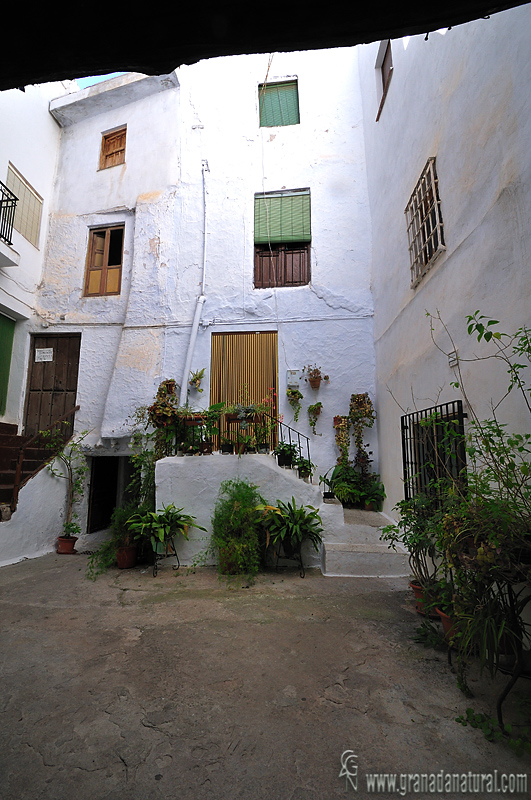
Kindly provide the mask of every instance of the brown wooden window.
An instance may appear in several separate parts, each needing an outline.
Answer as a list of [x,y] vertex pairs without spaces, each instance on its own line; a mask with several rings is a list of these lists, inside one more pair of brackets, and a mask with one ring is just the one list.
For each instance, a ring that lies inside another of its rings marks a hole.
[[287,245],[278,244],[264,245],[255,245],[255,258],[254,281],[255,288],[267,288],[281,286],[294,286],[305,285],[310,282],[310,243],[291,243]]
[[306,188],[255,194],[254,236],[255,246],[254,279],[254,288],[263,288],[304,285],[310,283],[311,215],[310,190]]
[[119,129],[103,134],[100,161],[100,169],[108,168],[125,162],[126,126],[124,126]]
[[121,283],[124,225],[90,230],[85,285],[85,296],[120,295]]

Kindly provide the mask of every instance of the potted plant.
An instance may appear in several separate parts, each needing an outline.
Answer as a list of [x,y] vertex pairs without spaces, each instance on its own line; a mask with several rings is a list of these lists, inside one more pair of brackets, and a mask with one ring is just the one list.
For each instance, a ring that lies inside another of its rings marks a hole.
[[294,465],[297,467],[300,478],[305,479],[311,478],[315,465],[310,460],[305,458],[301,456],[295,458]]
[[129,520],[133,513],[144,513],[148,510],[144,507],[139,509],[133,502],[123,507],[116,507],[112,513],[109,538],[100,545],[98,549],[89,555],[87,567],[87,577],[93,580],[99,575],[115,564],[121,569],[133,568],[136,564],[137,558],[137,545],[133,531],[129,525]]
[[277,563],[280,557],[290,558],[297,557],[301,567],[301,577],[304,577],[304,566],[302,561],[301,550],[304,541],[309,540],[317,552],[322,542],[322,521],[316,508],[310,505],[298,507],[293,496],[290,503],[277,500],[277,506],[261,506],[260,509],[263,514],[262,523],[266,531],[266,547],[272,546]]
[[209,406],[203,417],[203,421],[201,441],[201,449],[203,454],[212,453],[214,437],[218,436],[220,432],[219,425],[220,416],[225,406],[226,405],[222,402]]
[[381,539],[388,542],[390,548],[396,550],[398,544],[402,545],[408,553],[408,559],[413,578],[410,585],[416,594],[418,613],[425,613],[425,605],[431,601],[425,597],[425,593],[433,593],[439,574],[438,561],[440,556],[437,545],[438,521],[440,517],[440,512],[436,498],[423,494],[419,494],[409,499],[401,501],[394,507],[400,514],[399,521],[395,524],[385,526],[381,534]]
[[189,383],[190,387],[191,387],[202,394],[203,390],[200,386],[205,373],[205,368],[190,372]]
[[298,455],[298,451],[296,445],[283,441],[277,442],[277,444],[272,453],[277,456],[277,461],[279,466],[288,467],[292,466]]
[[[84,430],[82,433],[65,443],[60,432],[49,432],[48,438],[43,434],[46,448],[53,454],[53,459],[47,467],[48,471],[55,477],[65,479],[67,483],[66,509],[62,532],[57,538],[57,554],[70,554],[75,553],[75,544],[81,532],[81,528],[77,521],[78,515],[75,509],[76,502],[80,500],[84,494],[85,480],[89,468],[83,450],[83,443],[89,432]],[[56,464],[56,460],[62,463],[63,470]]]
[[309,406],[308,405],[308,409],[309,423],[313,434],[316,435],[316,425],[317,419],[321,412],[322,406],[322,402],[318,402],[314,404]]
[[288,401],[292,407],[294,412],[294,421],[297,422],[299,417],[301,406],[301,402],[300,402],[303,398],[303,396],[299,389],[293,388],[287,388],[287,395]]
[[212,533],[211,548],[217,554],[219,572],[226,575],[239,574],[255,575],[260,566],[259,519],[257,508],[263,501],[256,486],[243,479],[232,479],[223,482],[220,487],[212,518]]
[[188,540],[188,529],[192,527],[205,531],[205,528],[197,524],[195,517],[184,513],[184,508],[178,508],[171,502],[158,511],[138,511],[129,518],[127,525],[133,533],[136,540],[148,538],[151,543],[154,556],[154,565],[153,574],[157,575],[157,557],[173,554],[177,559],[177,566],[180,564],[175,546],[174,539],[181,535]]
[[305,374],[305,379],[309,382],[312,389],[319,389],[322,380],[328,383],[330,379],[328,375],[323,375],[321,368],[314,365],[308,365],[303,368],[302,372]]

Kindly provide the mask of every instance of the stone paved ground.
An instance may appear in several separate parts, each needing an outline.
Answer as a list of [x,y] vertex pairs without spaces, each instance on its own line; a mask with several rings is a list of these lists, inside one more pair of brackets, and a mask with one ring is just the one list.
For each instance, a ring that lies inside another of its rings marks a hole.
[[[487,680],[473,681],[477,697],[470,702],[459,692],[444,653],[425,649],[410,639],[418,622],[405,581],[332,579],[312,570],[303,581],[296,573],[260,575],[254,585],[221,582],[211,569],[175,573],[166,564],[155,579],[147,567],[111,572],[92,583],[84,577],[87,556],[48,556],[0,569],[2,723],[0,731],[0,797],[16,800],[271,800],[331,800],[344,797],[366,797],[367,772],[528,772],[531,789],[531,764],[502,747],[487,742],[479,731],[457,725],[454,718],[471,703],[483,709],[494,689]],[[359,767],[358,794],[339,776],[341,754],[350,748],[356,754]],[[530,682],[523,682],[507,707],[511,716],[529,700]],[[413,793],[412,797],[456,797],[442,793]],[[475,797],[493,796],[481,791]]]

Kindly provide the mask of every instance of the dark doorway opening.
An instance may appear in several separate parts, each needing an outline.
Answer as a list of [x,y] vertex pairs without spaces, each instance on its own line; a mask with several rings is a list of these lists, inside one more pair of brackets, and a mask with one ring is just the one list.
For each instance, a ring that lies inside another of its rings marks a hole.
[[107,456],[100,456],[92,458],[87,529],[88,534],[110,527],[111,517],[115,507],[123,505],[126,498],[126,488],[130,480],[131,469],[129,457]]

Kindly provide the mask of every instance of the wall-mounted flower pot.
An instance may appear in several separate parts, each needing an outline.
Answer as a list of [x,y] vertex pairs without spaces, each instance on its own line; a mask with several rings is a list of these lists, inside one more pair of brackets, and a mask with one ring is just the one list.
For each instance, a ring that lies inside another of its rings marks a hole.
[[319,389],[321,382],[321,378],[308,378],[308,382],[309,382],[311,388],[317,390]]
[[129,569],[136,566],[137,556],[137,545],[135,544],[117,548],[117,565],[119,569]]
[[74,537],[58,537],[57,542],[57,554],[72,554],[76,552],[74,548],[78,537]]

